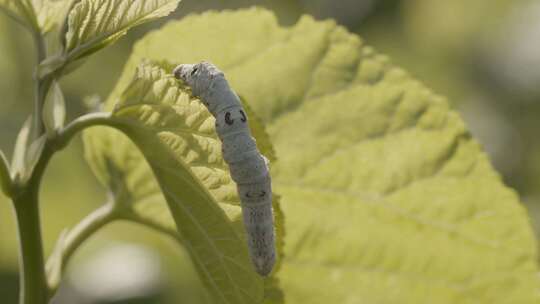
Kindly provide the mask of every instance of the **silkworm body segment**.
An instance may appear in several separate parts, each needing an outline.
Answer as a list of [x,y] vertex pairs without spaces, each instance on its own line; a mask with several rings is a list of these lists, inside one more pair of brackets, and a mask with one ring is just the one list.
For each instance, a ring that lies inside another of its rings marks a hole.
[[270,273],[275,263],[275,251],[272,209],[272,200],[271,181],[268,168],[268,162],[265,157],[261,155],[249,130],[248,119],[237,95],[230,87],[222,72],[212,64],[204,61],[197,64],[182,64],[175,68],[173,72],[176,78],[181,79],[191,87],[193,95],[199,97],[216,120],[216,131],[222,143],[223,158],[229,166],[232,179],[237,183],[237,190],[241,201],[244,225],[246,230],[248,247],[251,259],[257,272],[265,277]]

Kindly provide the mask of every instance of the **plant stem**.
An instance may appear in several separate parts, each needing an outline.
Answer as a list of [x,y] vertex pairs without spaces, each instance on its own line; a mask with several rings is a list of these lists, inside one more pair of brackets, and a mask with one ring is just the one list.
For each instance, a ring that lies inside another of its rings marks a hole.
[[[34,92],[34,122],[36,133],[34,134],[36,138],[40,136],[44,131],[44,127],[42,119],[42,111],[44,102],[48,91],[52,83],[52,79],[50,75],[49,75],[42,79],[39,78],[37,74],[37,67],[34,81],[35,85]],[[45,41],[42,35],[38,32],[34,32],[33,34],[36,47],[36,51],[37,57],[36,67],[46,58],[47,54]]]
[[[12,201],[16,214],[19,240],[20,270],[20,304],[46,304],[51,296],[46,279],[40,216],[39,209],[39,189],[43,174],[51,158],[59,146],[63,147],[79,131],[88,126],[99,124],[114,124],[105,120],[111,115],[107,114],[83,116],[70,124],[61,132],[56,140],[47,141],[28,181],[13,185]],[[36,31],[33,34],[37,51],[37,59],[35,76],[34,99],[34,130],[33,139],[37,138],[44,133],[44,126],[42,118],[42,112],[47,93],[54,79],[54,75],[47,75],[41,78],[37,74],[37,66],[47,57],[46,43],[40,32]],[[78,246],[95,231],[110,221],[109,217],[112,212],[110,204],[104,207],[76,227],[72,234],[68,235],[66,249],[64,255],[68,260]],[[10,189],[1,189],[9,193]]]
[[80,246],[86,240],[97,231],[113,221],[115,218],[114,206],[112,203],[108,203],[93,211],[87,216],[72,229],[69,232],[65,239],[62,255],[62,269],[65,269],[71,257]]
[[[19,242],[20,286],[19,304],[46,304],[49,298],[45,272],[43,247],[39,206],[39,190],[41,179],[49,161],[54,152],[49,143],[46,143],[28,181],[21,184],[14,185],[11,194],[17,220]],[[34,123],[35,129],[34,138],[40,136],[44,131],[41,112],[46,95],[52,81],[51,78],[38,79],[37,72],[35,76],[34,109]],[[36,68],[46,57],[46,46],[44,38],[38,30],[34,30],[32,34],[37,48],[37,57]]]
[[55,293],[60,283],[62,275],[70,260],[73,255],[80,246],[95,233],[103,227],[117,219],[115,205],[110,201],[94,211],[87,216],[72,229],[70,230],[65,238],[60,238],[57,245],[61,248],[59,264],[55,259],[59,258],[55,256],[52,256],[47,263],[48,274],[49,292],[51,296]]
[[20,278],[20,295],[19,304],[43,304],[47,302],[47,290],[44,266],[43,246],[42,243],[37,189],[30,189],[29,191],[22,193],[14,199],[14,203],[17,220],[18,232],[20,248],[20,267],[21,271]]
[[153,220],[142,217],[134,213],[130,215],[125,217],[125,219],[142,225],[145,226],[150,229],[160,233],[168,236],[177,241],[182,242],[182,240],[177,231],[168,229],[169,228],[165,227],[157,222],[153,221]]
[[79,132],[91,126],[101,125],[106,126],[116,126],[118,123],[111,117],[111,113],[107,112],[98,112],[96,113],[92,113],[86,114],[76,119],[71,122],[60,132],[55,140],[55,143],[60,149],[67,145],[73,137],[75,135]]
[[[60,132],[55,140],[47,142],[30,178],[24,185],[17,185],[13,199],[19,232],[20,248],[20,266],[21,270],[20,285],[20,304],[45,304],[57,286],[57,282],[49,288],[46,280],[39,212],[39,200],[38,196],[41,179],[49,161],[57,149],[67,144],[76,133],[87,127],[95,125],[116,125],[110,117],[110,113],[94,113],[85,115],[73,121]],[[109,203],[98,209],[86,218],[70,232],[66,239],[65,251],[62,253],[66,263],[83,241],[89,237],[96,231],[112,221],[114,210],[113,205]]]
[[[173,230],[171,230],[149,219],[144,218],[134,213],[126,213],[122,214],[123,210],[119,210],[117,204],[111,199],[110,201],[94,211],[87,216],[72,229],[70,230],[65,238],[59,240],[62,249],[61,256],[61,268],[59,274],[64,272],[70,260],[78,248],[95,233],[107,225],[117,220],[125,220],[136,223],[168,236],[177,241],[182,241],[179,235]],[[49,291],[52,296],[55,293],[60,282],[61,275],[49,277]],[[54,260],[49,260],[48,263],[54,263]]]
[[17,185],[12,198],[16,215],[20,248],[20,267],[21,271],[20,280],[20,304],[45,304],[48,300],[48,291],[46,281],[44,262],[43,245],[41,231],[41,224],[39,212],[39,188],[44,171],[54,152],[49,143],[46,143],[41,155],[28,182],[23,185]]

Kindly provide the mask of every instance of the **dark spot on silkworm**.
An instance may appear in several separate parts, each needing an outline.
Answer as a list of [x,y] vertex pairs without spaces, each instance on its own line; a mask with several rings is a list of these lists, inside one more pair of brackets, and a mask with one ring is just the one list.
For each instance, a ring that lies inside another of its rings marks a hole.
[[198,70],[198,68],[197,67],[193,68],[193,70],[191,72],[191,76],[194,76],[195,74]]
[[[265,196],[266,194],[266,190],[265,192],[264,190],[260,192],[257,196],[257,197],[261,198]],[[247,198],[251,198],[254,196],[251,196],[249,192],[247,194],[246,192],[246,196]]]
[[226,112],[225,116],[225,120],[226,124],[231,125],[234,123],[234,119],[231,120],[230,118],[231,114],[230,112]]
[[241,120],[242,122],[246,122],[247,120],[247,118],[244,112],[242,111],[244,110],[241,110],[239,111],[242,117]]

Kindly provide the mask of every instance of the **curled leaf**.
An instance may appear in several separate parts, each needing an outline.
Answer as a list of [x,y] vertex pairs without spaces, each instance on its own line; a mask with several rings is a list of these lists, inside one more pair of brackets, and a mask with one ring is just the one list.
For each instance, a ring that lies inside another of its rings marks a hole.
[[9,165],[3,151],[0,150],[0,187],[2,191],[4,194],[9,196],[11,193],[11,181],[10,170]]
[[44,104],[42,116],[46,131],[49,138],[55,136],[56,132],[64,126],[66,114],[65,102],[64,98],[63,93],[57,81],[53,81],[51,86],[46,97]]
[[12,158],[12,163],[11,165],[13,178],[17,177],[21,177],[24,175],[24,171],[26,162],[25,160],[27,152],[27,149],[30,143],[30,139],[32,135],[32,126],[33,118],[31,115],[24,123],[20,131],[19,132],[16,140]]

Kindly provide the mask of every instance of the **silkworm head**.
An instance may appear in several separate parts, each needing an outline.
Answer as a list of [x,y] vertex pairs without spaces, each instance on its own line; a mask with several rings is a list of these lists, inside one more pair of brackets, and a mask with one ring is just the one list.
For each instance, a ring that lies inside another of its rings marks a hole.
[[217,69],[214,65],[208,62],[204,61],[196,64],[182,64],[176,67],[173,71],[174,76],[178,79],[180,79],[190,86],[194,95],[198,97],[204,98],[203,94],[207,94],[210,90],[213,82],[215,80],[219,77],[223,77],[223,73]]

